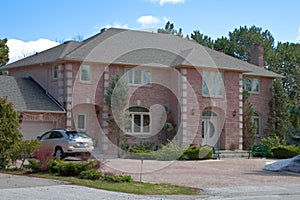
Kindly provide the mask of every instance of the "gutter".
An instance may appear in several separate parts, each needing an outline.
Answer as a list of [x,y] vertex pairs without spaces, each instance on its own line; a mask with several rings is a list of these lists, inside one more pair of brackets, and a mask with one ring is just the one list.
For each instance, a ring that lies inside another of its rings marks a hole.
[[34,82],[38,87],[44,91],[45,95],[49,97],[62,111],[54,111],[57,112],[61,112],[65,113],[66,111],[62,105],[50,94],[38,83],[30,76],[28,78]]
[[20,112],[26,112],[30,113],[28,112],[33,113],[45,113],[43,112],[48,113],[59,114],[63,114],[67,112],[65,111],[56,111],[42,110],[17,110]]

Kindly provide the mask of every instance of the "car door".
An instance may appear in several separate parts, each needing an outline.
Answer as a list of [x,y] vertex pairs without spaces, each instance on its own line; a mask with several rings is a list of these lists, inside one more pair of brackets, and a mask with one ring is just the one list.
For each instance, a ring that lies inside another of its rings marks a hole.
[[39,140],[41,143],[41,144],[39,152],[41,155],[39,156],[45,156],[46,154],[50,154],[50,156],[53,152],[52,151],[54,150],[50,149],[50,145],[49,140],[52,132],[50,131],[47,132],[40,137]]

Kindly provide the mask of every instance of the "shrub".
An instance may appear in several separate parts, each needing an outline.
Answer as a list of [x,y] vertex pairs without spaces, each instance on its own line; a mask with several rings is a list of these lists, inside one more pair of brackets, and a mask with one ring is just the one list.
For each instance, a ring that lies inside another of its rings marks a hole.
[[33,174],[34,173],[38,173],[40,170],[40,164],[38,160],[34,159],[28,159],[28,163],[29,163],[27,166],[27,168],[31,170]]
[[179,159],[182,160],[198,160],[199,158],[200,146],[191,146],[187,148],[183,154]]
[[277,147],[281,145],[282,144],[280,138],[277,136],[270,136],[266,138],[263,138],[261,141],[261,143],[269,147],[270,148]]
[[176,142],[171,141],[167,141],[169,142],[165,145],[163,145],[160,147],[162,148],[157,151],[155,151],[151,152],[151,156],[156,159],[159,160],[176,160],[181,157],[183,153],[184,153],[186,148],[184,147],[179,146]]
[[205,146],[201,147],[199,154],[199,159],[202,160],[207,159],[211,159],[213,154],[213,148],[209,146]]
[[48,163],[54,159],[53,154],[53,153],[52,149],[40,149],[42,150],[37,150],[34,154],[35,158],[38,160],[39,164],[39,172],[47,172],[49,171],[48,164]]
[[92,161],[83,163],[79,162],[67,161],[60,160],[58,159],[48,163],[48,166],[50,170],[50,172],[56,174],[56,173],[61,176],[78,176],[82,171],[86,171],[92,169],[93,169],[93,167],[96,163]]
[[279,146],[282,144],[280,138],[277,136],[270,136],[266,138],[263,138],[261,141],[261,143],[264,145],[268,146],[268,151],[267,149],[266,157],[273,157],[273,153],[272,153],[271,149]]
[[109,174],[105,174],[104,176],[104,180],[108,182],[118,182],[116,183],[123,182],[132,182],[132,180],[133,180],[131,176],[127,175],[116,175],[108,173]]
[[282,146],[276,147],[271,150],[273,154],[273,157],[276,158],[283,159],[287,158],[291,158],[298,155],[299,153],[300,155],[300,147],[295,147],[297,146],[288,145],[290,146]]
[[132,182],[133,180],[131,176],[127,175],[123,175],[122,178],[122,182]]
[[253,145],[252,149],[252,153],[253,157],[267,157],[269,149],[270,148],[266,145],[262,144],[256,144],[258,145]]
[[20,160],[21,162],[21,166],[20,164],[19,170],[21,170],[23,166],[26,159],[31,157],[35,151],[39,149],[41,143],[37,140],[22,140],[14,145],[11,151],[11,156],[12,162],[17,162],[15,161]]
[[196,160],[211,159],[213,154],[213,150],[212,147],[208,146],[191,146],[187,148],[183,154],[179,159],[182,160]]
[[79,177],[83,179],[98,180],[102,175],[102,173],[101,172],[96,170],[97,169],[91,169],[84,171],[80,172]]
[[127,151],[131,152],[136,153],[148,153],[152,151],[153,149],[154,143],[149,141],[141,141],[139,145],[135,145],[128,149],[130,150]]

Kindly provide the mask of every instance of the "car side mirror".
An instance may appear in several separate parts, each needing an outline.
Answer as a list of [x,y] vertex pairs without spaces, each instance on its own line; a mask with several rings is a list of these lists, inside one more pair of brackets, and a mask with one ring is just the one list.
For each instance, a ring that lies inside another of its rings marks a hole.
[[37,140],[41,141],[39,140],[41,140],[41,136],[37,136]]

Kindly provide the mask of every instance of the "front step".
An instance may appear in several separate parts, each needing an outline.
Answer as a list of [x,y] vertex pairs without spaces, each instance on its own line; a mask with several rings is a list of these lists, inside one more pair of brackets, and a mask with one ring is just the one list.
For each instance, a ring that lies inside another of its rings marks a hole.
[[248,158],[249,154],[249,152],[248,151],[240,150],[220,150],[220,157],[223,158]]

